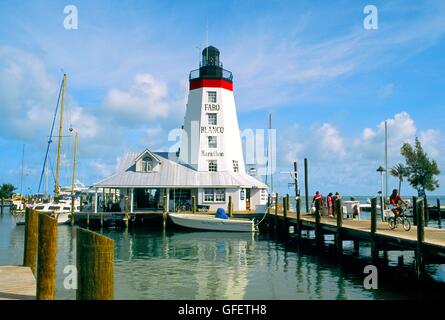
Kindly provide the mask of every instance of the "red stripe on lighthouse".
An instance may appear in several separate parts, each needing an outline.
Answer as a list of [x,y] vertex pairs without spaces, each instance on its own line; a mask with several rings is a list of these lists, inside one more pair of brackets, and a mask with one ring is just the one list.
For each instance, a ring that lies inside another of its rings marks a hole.
[[217,79],[198,79],[200,80],[196,80],[190,81],[189,90],[192,90],[205,87],[223,88],[228,90],[233,91],[233,83],[225,80]]

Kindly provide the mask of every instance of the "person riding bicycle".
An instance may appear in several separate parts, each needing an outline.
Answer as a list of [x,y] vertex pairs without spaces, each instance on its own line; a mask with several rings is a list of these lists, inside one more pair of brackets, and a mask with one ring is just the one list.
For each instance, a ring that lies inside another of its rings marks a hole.
[[402,203],[406,205],[406,202],[402,200],[399,194],[397,189],[394,189],[390,197],[390,204],[394,206],[395,207],[391,209],[395,216],[394,219],[396,220],[401,213],[402,215],[403,210],[400,205],[400,203]]

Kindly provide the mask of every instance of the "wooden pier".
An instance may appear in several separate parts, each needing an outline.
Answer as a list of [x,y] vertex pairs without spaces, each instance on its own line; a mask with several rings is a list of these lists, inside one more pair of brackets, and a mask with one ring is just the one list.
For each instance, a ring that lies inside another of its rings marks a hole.
[[417,225],[411,227],[410,231],[405,231],[401,226],[391,231],[387,222],[377,222],[378,213],[376,209],[377,199],[372,200],[371,220],[345,219],[342,211],[341,201],[335,204],[336,217],[322,216],[320,204],[316,202],[316,209],[315,214],[289,212],[283,204],[284,209],[280,211],[276,210],[268,214],[269,230],[278,237],[290,237],[289,227],[294,226],[294,236],[298,241],[302,239],[302,230],[306,230],[306,238],[310,238],[307,232],[315,234],[313,238],[318,246],[325,246],[325,235],[333,235],[337,254],[343,254],[343,241],[354,241],[354,251],[358,252],[361,243],[368,243],[371,247],[371,260],[376,263],[382,250],[384,256],[389,251],[412,251],[416,254],[414,264],[416,276],[421,280],[425,275],[425,264],[445,264],[445,229],[435,228],[425,226],[423,202],[417,204]]
[[0,266],[0,300],[36,300],[36,281],[30,267],[14,266]]

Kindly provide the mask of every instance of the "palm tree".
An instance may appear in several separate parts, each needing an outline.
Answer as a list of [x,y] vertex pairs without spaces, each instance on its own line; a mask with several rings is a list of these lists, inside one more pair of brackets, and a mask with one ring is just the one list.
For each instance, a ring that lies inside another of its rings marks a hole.
[[390,173],[393,177],[395,177],[399,179],[399,194],[401,194],[401,185],[403,181],[404,177],[406,177],[408,174],[407,169],[404,165],[399,163],[400,164],[397,164],[391,168]]

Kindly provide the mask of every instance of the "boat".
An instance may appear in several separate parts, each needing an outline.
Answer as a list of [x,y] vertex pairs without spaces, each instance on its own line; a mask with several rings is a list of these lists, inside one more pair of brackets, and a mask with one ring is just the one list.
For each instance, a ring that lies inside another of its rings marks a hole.
[[254,221],[252,220],[233,218],[225,219],[206,214],[198,214],[176,213],[169,213],[168,215],[174,223],[180,226],[187,228],[202,230],[220,231],[229,232],[253,232],[257,231],[257,229]]
[[[60,123],[58,140],[57,157],[57,164],[55,176],[55,183],[54,198],[51,200],[43,201],[38,203],[25,205],[28,207],[41,213],[45,213],[57,218],[59,224],[68,224],[71,220],[71,215],[80,211],[80,199],[75,197],[75,183],[76,157],[78,138],[77,130],[75,136],[74,155],[73,174],[71,187],[61,188],[59,183],[60,183],[61,148],[62,144],[63,130],[64,99],[66,83],[67,79],[66,74],[64,74],[59,93],[59,96],[48,141],[44,162],[40,179],[38,192],[40,192],[40,187],[44,173],[47,172],[47,166],[48,154],[53,135],[53,130],[58,109],[60,96],[61,98]],[[19,225],[24,224],[24,218],[16,217],[16,224]],[[72,128],[68,129],[71,133]],[[45,189],[45,195],[48,193]]]
[[[33,209],[41,213],[45,213],[57,218],[59,225],[68,224],[71,220],[71,207],[70,200],[68,201],[64,200],[60,200],[59,202],[40,203],[28,206],[28,207]],[[16,224],[21,225],[25,224],[24,217],[23,215],[22,219],[16,218]],[[79,206],[77,206],[75,211],[79,212]]]

